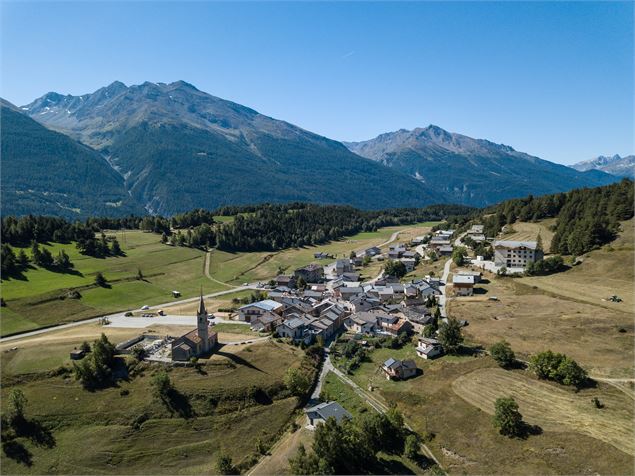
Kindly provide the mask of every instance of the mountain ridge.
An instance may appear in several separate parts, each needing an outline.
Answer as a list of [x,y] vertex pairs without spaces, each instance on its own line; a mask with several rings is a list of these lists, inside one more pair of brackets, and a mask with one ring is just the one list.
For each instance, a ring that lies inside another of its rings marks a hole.
[[[62,132],[100,151],[126,180],[126,186],[134,198],[153,213],[172,214],[195,208],[215,208],[225,205],[262,202],[303,201],[351,205],[366,209],[402,206],[425,206],[438,200],[422,184],[398,171],[390,171],[351,152],[341,143],[310,132],[289,123],[268,117],[248,107],[210,95],[183,81],[168,83],[145,83],[130,86],[115,82],[88,95],[76,96],[49,93],[21,108],[24,112],[52,129]],[[401,191],[396,197],[392,190],[395,186]]]
[[449,132],[434,124],[424,128],[406,129],[381,134],[374,138],[365,141],[344,143],[350,150],[366,158],[400,170],[429,185],[434,192],[449,198],[450,202],[480,206],[487,206],[507,199],[531,194],[539,195],[564,191],[579,187],[604,185],[614,182],[615,178],[601,172],[579,172],[563,165],[553,163],[523,152],[516,151],[513,147],[483,139],[474,139],[466,135]]
[[587,171],[596,170],[611,174],[620,177],[635,178],[635,155],[621,156],[617,153],[612,156],[600,156],[571,165],[572,168],[579,171]]

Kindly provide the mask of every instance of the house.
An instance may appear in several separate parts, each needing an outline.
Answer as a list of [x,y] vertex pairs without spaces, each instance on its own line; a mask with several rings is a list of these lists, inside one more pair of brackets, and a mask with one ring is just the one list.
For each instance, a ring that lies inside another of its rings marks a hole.
[[321,282],[324,277],[324,271],[322,266],[314,263],[312,263],[304,267],[296,269],[294,273],[296,280],[303,278],[306,283],[314,283]]
[[459,296],[472,296],[474,287],[474,275],[458,275],[454,274],[452,279],[453,289],[454,295]]
[[356,272],[345,272],[341,274],[341,276],[344,282],[359,282],[360,276],[360,274]]
[[453,247],[450,245],[444,245],[439,247],[438,246],[437,252],[442,256],[449,256],[451,255],[453,251]]
[[392,322],[386,322],[381,324],[382,330],[387,333],[393,336],[397,336],[403,333],[411,334],[413,328],[412,324],[408,320],[401,318],[396,318],[396,316],[392,316],[396,319]]
[[295,288],[296,286],[296,279],[294,276],[290,275],[279,275],[275,278],[276,286],[280,287]]
[[284,308],[283,304],[270,299],[260,301],[239,307],[239,320],[247,322],[251,322],[252,318],[258,317],[266,312],[273,312],[281,314]]
[[279,324],[276,329],[276,332],[279,337],[284,337],[289,338],[293,340],[300,340],[304,337],[305,324],[305,320],[304,320],[298,316],[296,317],[290,318]]
[[349,329],[350,329],[357,333],[364,334],[370,334],[374,332],[377,327],[377,315],[371,311],[366,312],[358,312],[349,316],[348,321],[347,319]]
[[413,271],[416,265],[416,260],[413,258],[406,258],[404,257],[399,260],[400,261],[405,264],[406,272],[408,272],[408,273]]
[[443,348],[440,342],[436,339],[432,338],[420,337],[418,340],[418,344],[416,348],[417,355],[425,359],[430,359],[434,358],[443,354]]
[[413,330],[418,333],[422,332],[425,326],[431,324],[435,318],[431,314],[429,309],[424,306],[413,306],[413,307],[405,309],[402,312],[405,317],[412,326]]
[[328,401],[309,408],[305,409],[310,426],[316,426],[317,424],[326,422],[330,418],[334,418],[338,424],[345,419],[352,419],[352,415],[347,411],[338,403],[333,401]]
[[416,246],[421,244],[424,243],[425,239],[425,236],[418,236],[411,239],[411,244]]
[[81,360],[85,355],[85,354],[84,350],[78,349],[76,349],[70,352],[70,359],[73,360]]
[[392,245],[389,247],[388,256],[391,259],[397,259],[402,257],[403,253],[407,251],[406,247],[402,244],[395,244],[397,245]]
[[274,332],[278,324],[283,321],[283,317],[276,313],[267,311],[262,314],[258,316],[254,316],[251,321],[251,330],[262,332]]
[[363,264],[363,257],[359,256],[355,256],[351,258],[351,261],[354,266],[362,266]]
[[328,259],[332,257],[332,256],[325,252],[318,252],[314,253],[314,258],[317,259]]
[[381,252],[380,248],[376,247],[371,247],[364,250],[364,255],[369,257],[373,257],[380,254]]
[[363,288],[358,286],[343,286],[338,288],[336,294],[340,296],[343,300],[349,300],[354,297],[363,294]]
[[390,358],[382,364],[381,369],[388,379],[402,380],[416,376],[418,370],[414,361],[409,359],[407,360],[398,360]]
[[355,312],[367,311],[372,309],[378,307],[380,303],[379,299],[370,297],[363,294],[352,298],[348,303],[352,311]]
[[213,331],[208,322],[208,314],[205,308],[203,297],[201,293],[197,316],[197,328],[175,339],[171,343],[171,358],[175,361],[188,361],[193,357],[197,357],[212,350],[217,343],[217,333]]
[[543,252],[539,249],[536,241],[520,241],[502,240],[500,241],[495,241],[493,245],[494,251],[494,263],[496,267],[517,268],[525,268],[529,262],[535,262],[543,259]]
[[479,283],[482,277],[482,272],[478,271],[460,270],[455,273],[456,275],[465,276],[473,276],[474,278],[474,284]]
[[350,273],[354,272],[354,268],[352,263],[350,259],[338,259],[335,263],[334,269],[336,274],[341,277],[344,273]]

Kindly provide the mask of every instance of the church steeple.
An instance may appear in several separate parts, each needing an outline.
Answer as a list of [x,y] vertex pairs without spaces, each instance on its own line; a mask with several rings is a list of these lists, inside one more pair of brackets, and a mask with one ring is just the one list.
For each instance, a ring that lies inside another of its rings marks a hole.
[[209,332],[208,328],[209,326],[207,318],[207,313],[204,302],[202,287],[201,288],[200,299],[197,314],[197,333],[199,337],[203,340],[204,344],[204,351],[208,350],[207,347]]

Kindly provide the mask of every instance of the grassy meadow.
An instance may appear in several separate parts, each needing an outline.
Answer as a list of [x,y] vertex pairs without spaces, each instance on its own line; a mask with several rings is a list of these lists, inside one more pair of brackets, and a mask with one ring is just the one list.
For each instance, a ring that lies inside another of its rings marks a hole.
[[[316,251],[325,251],[337,257],[347,257],[352,250],[359,250],[386,242],[394,232],[399,231],[408,239],[429,229],[435,223],[423,223],[415,226],[387,227],[371,233],[362,233],[317,247],[309,247],[272,252],[231,253],[218,251],[211,251],[208,278],[205,268],[205,252],[195,249],[162,245],[157,234],[134,231],[119,231],[106,233],[116,236],[126,256],[95,258],[81,255],[73,244],[52,243],[46,246],[54,256],[63,248],[75,266],[71,273],[60,273],[35,267],[28,269],[21,277],[2,280],[2,295],[8,306],[1,309],[0,334],[6,335],[120,311],[136,309],[145,304],[151,305],[196,296],[202,288],[205,294],[231,289],[231,285],[239,285],[245,282],[266,281],[275,276],[280,266],[288,271],[315,261],[313,255]],[[93,284],[97,272],[103,273],[110,283],[110,287],[102,288]],[[62,299],[70,289],[79,290],[81,299]],[[171,290],[180,290],[182,297],[174,300]],[[143,272],[144,280],[135,279],[139,268]],[[228,302],[233,297],[243,297],[237,294],[220,300]]]
[[[427,444],[449,474],[577,474],[591,472],[614,474],[623,474],[632,470],[633,460],[631,422],[633,418],[632,398],[615,388],[602,382],[597,388],[584,389],[577,393],[569,388],[537,380],[526,371],[503,371],[490,357],[446,356],[429,362],[415,356],[413,343],[401,349],[376,349],[370,353],[370,360],[362,364],[350,377],[363,388],[372,387],[372,394],[387,405],[397,405],[413,428],[428,440]],[[538,433],[527,437],[510,439],[499,434],[492,425],[493,399],[504,394],[516,397],[526,421],[542,428]],[[379,365],[389,357],[413,358],[424,373],[406,381],[387,381],[379,370]],[[596,395],[607,405],[604,410],[595,409],[591,400]],[[584,423],[596,426],[592,432]]]
[[[112,387],[94,391],[86,391],[70,375],[51,371],[59,366],[56,349],[51,352],[51,360],[38,359],[37,368],[11,365],[14,358],[3,367],[2,410],[6,411],[7,394],[12,388],[19,387],[27,398],[26,417],[39,425],[37,433],[19,437],[2,452],[1,461],[4,474],[207,474],[215,472],[215,459],[220,451],[232,457],[234,463],[244,470],[252,466],[257,459],[256,443],[259,438],[267,445],[275,441],[293,419],[297,401],[285,392],[282,382],[286,369],[298,365],[303,353],[300,349],[268,341],[248,346],[223,347],[210,358],[202,360],[200,369],[178,367],[168,368],[168,373],[180,396],[179,405],[171,409],[153,396],[152,378],[162,366],[154,364],[139,364],[136,374]],[[68,343],[64,343],[66,356],[68,360]]]
[[[467,320],[471,323],[464,331],[471,339],[487,346],[501,339],[507,340],[519,355],[525,356],[548,349],[568,354],[581,364],[595,377],[632,378],[635,358],[633,346],[635,336],[633,306],[633,220],[623,223],[624,233],[609,246],[593,251],[582,257],[584,262],[565,271],[548,276],[509,278],[488,277],[488,282],[478,285],[481,294],[468,298],[452,298],[447,305],[451,316]],[[624,301],[619,304],[603,300],[613,294],[619,295]],[[499,301],[488,301],[489,296],[496,296]]]

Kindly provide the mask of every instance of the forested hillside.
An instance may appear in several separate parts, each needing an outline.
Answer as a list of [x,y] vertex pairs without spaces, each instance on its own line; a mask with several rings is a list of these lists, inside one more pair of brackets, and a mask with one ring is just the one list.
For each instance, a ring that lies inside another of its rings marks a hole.
[[619,230],[619,222],[634,217],[634,204],[633,181],[624,178],[621,182],[602,187],[577,189],[569,192],[539,197],[528,196],[527,198],[510,200],[489,208],[484,213],[485,232],[487,236],[495,236],[505,224],[511,225],[517,221],[534,221],[546,218],[557,218],[550,251],[554,253],[580,255],[613,240]]
[[14,214],[19,215],[35,212],[72,218],[85,218],[92,215],[124,216],[133,213],[142,213],[144,209],[134,202],[125,189],[123,178],[96,152],[62,134],[47,129],[40,124],[3,103],[1,109],[2,215]]

